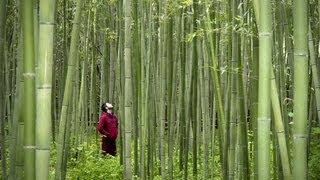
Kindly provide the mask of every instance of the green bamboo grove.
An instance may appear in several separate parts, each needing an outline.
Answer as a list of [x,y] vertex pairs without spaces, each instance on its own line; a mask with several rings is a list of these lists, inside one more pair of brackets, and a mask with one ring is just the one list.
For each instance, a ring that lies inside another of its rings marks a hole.
[[[8,180],[85,179],[221,179],[225,180],[242,179],[267,180],[271,179],[290,180],[319,179],[320,142],[320,0],[294,0],[290,1],[266,0],[221,0],[217,1],[181,0],[0,0],[0,158],[1,164],[0,179]],[[100,106],[106,102],[113,103],[114,111],[119,120],[116,157],[103,156],[100,152],[100,135],[96,129],[101,111]]]

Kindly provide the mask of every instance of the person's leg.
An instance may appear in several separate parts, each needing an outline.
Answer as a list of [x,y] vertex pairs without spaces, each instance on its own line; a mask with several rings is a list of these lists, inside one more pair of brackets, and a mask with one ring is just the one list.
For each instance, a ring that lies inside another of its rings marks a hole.
[[117,153],[116,148],[116,141],[112,141],[111,144],[111,148],[112,146],[111,150],[113,150],[109,153],[113,156],[116,156]]
[[116,154],[116,144],[114,140],[108,140],[107,139],[106,144],[105,152],[113,156],[117,155]]
[[101,151],[103,155],[106,155],[107,153],[108,147],[108,143],[106,138],[104,137],[102,137],[101,142]]

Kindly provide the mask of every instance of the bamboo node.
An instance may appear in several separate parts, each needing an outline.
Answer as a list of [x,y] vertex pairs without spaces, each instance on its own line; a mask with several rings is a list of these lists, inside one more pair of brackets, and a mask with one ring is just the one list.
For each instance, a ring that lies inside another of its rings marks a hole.
[[37,89],[52,89],[52,86],[48,85],[44,86],[38,86]]
[[39,25],[54,25],[54,23],[50,21],[41,21],[40,20]]
[[293,134],[293,139],[307,139],[308,137],[308,135],[304,134]]
[[28,73],[24,73],[23,76],[26,78],[34,78],[35,77],[35,73],[30,73],[32,72]]
[[30,145],[29,145],[22,146],[26,149],[35,149],[35,146]]
[[272,35],[272,33],[268,32],[261,32],[260,34],[259,32],[259,37],[271,37]]
[[259,123],[259,121],[262,122],[269,122],[272,120],[270,118],[266,117],[258,117],[257,119]]
[[294,57],[295,56],[308,57],[308,53],[294,53]]
[[50,149],[48,148],[43,148],[37,147],[36,150],[39,151],[50,151]]

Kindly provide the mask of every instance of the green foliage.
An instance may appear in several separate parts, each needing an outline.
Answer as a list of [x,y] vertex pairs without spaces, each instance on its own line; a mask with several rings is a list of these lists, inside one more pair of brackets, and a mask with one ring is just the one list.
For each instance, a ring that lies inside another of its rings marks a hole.
[[293,112],[289,112],[288,115],[289,117],[293,118],[294,115]]
[[[193,176],[193,169],[192,154],[190,151],[188,158],[188,169],[187,167],[188,175],[189,179],[202,179],[204,176],[205,171],[204,164],[203,153],[199,153],[198,156],[198,165],[197,163],[198,172],[197,176]],[[208,176],[209,179],[213,179],[217,180],[221,179],[221,175],[220,158],[219,154],[216,154],[213,159],[211,156],[208,160],[209,165],[209,169],[207,170],[209,175]],[[177,152],[177,150],[174,154],[173,159],[174,164],[173,169],[173,179],[178,179],[176,180],[184,179],[184,171],[179,169],[179,156]],[[160,171],[155,171],[155,176],[152,178],[155,180],[160,180],[162,179],[160,173]],[[155,170],[159,167],[160,167],[160,162],[157,160],[155,163],[156,166],[154,166]],[[203,151],[202,148],[201,151]]]
[[[123,169],[119,162],[120,162],[120,156],[114,157],[107,155],[105,156],[100,153],[100,147],[96,144],[90,144],[84,143],[76,147],[71,147],[69,151],[68,167],[67,172],[67,179],[75,180],[78,179],[84,180],[101,179],[114,179],[112,180],[122,179],[122,173]],[[54,179],[55,171],[54,173],[55,168],[56,154],[56,148],[52,148],[50,163],[51,161],[50,179]]]
[[[92,144],[87,144],[86,142],[78,146],[70,147],[69,153],[67,175],[67,179],[75,180],[78,179],[84,180],[99,179],[123,179],[123,168],[120,164],[120,157],[105,156],[100,153],[100,148],[98,144],[94,143],[94,139],[92,138]],[[208,171],[210,179],[220,179],[221,173],[219,150],[217,145],[215,145],[215,154],[213,159],[211,154],[208,159],[209,167]],[[198,174],[196,178],[193,175],[192,153],[189,154],[188,159],[188,177],[195,179],[201,179],[204,175],[205,171],[204,164],[204,159],[203,148],[200,148],[200,151],[198,155]],[[184,179],[184,171],[179,169],[179,154],[176,149],[173,155],[173,160],[174,164],[173,169],[174,179]],[[54,144],[51,148],[50,161],[50,180],[54,179],[55,173],[55,165],[57,152]],[[159,158],[156,158],[153,165],[154,173],[153,179],[161,179],[160,169],[160,163]],[[139,179],[141,178],[133,176],[133,179]]]
[[312,128],[312,131],[310,135],[310,151],[308,155],[309,157],[308,167],[309,169],[309,178],[313,180],[313,179],[315,180],[319,178],[320,170],[320,148],[320,128],[318,127],[316,128]]
[[122,168],[120,164],[119,156],[113,157],[108,155],[104,156],[99,151],[99,147],[95,144],[84,147],[87,145],[77,147],[75,148],[71,148],[70,153],[70,160],[68,166],[68,170],[67,179],[87,179],[89,180],[94,179],[122,179]]

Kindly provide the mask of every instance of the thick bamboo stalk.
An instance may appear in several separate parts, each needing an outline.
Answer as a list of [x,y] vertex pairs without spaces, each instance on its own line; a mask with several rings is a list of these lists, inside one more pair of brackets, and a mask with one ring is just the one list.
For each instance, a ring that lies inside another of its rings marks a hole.
[[85,107],[83,106],[84,100],[85,88],[84,90],[85,84],[85,69],[86,61],[84,60],[82,60],[81,65],[82,68],[81,69],[80,88],[79,93],[79,101],[77,104],[77,110],[76,115],[77,127],[75,127],[75,133],[78,132],[79,132],[80,135],[76,135],[75,140],[75,142],[76,148],[78,144],[82,143],[82,139],[81,137],[83,133],[83,124],[85,124],[81,121],[85,120],[83,118],[83,112],[85,111]]
[[168,37],[167,33],[168,29],[168,17],[167,10],[168,0],[159,1],[159,13],[165,17],[162,21],[159,18],[159,38],[158,43],[159,43],[158,66],[159,71],[158,80],[159,92],[157,96],[159,100],[158,109],[158,113],[157,117],[159,124],[159,152],[161,176],[165,179],[167,174],[166,169],[166,165],[167,151],[164,150],[166,149],[165,122],[167,121],[166,112],[166,105],[168,101],[168,95],[166,91],[167,89],[167,68],[170,68],[167,66],[168,62],[167,52],[168,50],[166,45],[168,41],[167,37]]
[[33,0],[27,0],[22,2],[23,4],[23,28],[24,34],[23,38],[24,42],[24,73],[23,75],[25,79],[24,94],[24,108],[25,106],[24,115],[24,119],[25,123],[24,130],[24,146],[25,154],[24,158],[25,178],[28,180],[35,180],[35,119],[36,115],[35,92],[35,64],[34,43],[33,20]]
[[307,179],[307,157],[306,150],[307,140],[308,134],[307,136],[308,94],[308,42],[307,35],[308,31],[307,8],[307,0],[295,0],[293,3],[294,37],[294,79],[294,104],[293,111],[294,115],[293,138],[293,145],[294,149],[293,154],[293,178],[297,180]]
[[[239,58],[237,61],[238,66],[237,81],[237,95],[238,101],[237,99],[238,113],[238,130],[237,134],[238,148],[238,160],[237,167],[238,165],[237,176],[236,177],[240,179],[247,179],[249,178],[248,155],[248,148],[247,129],[247,125],[246,110],[245,105],[246,107],[245,96],[245,90],[243,80],[244,82],[244,76],[243,78],[244,71],[243,58]],[[245,42],[243,38],[242,37],[241,43],[243,48],[238,48],[244,51]]]
[[[184,113],[184,127],[183,127],[185,132],[184,141],[184,156],[183,154],[184,164],[183,175],[184,179],[188,179],[189,173],[189,162],[189,150],[192,146],[191,147],[192,142],[191,125],[193,118],[193,112],[191,108],[193,103],[192,104],[193,99],[192,97],[193,89],[192,91],[193,73],[194,47],[192,42],[191,41],[187,41],[185,45],[185,70],[185,75],[184,79],[185,83],[185,87],[186,89],[184,93],[184,103],[185,103],[183,112],[181,113]],[[189,33],[192,33],[194,29],[192,16],[186,16],[185,21],[185,36],[186,38]],[[189,7],[186,7],[186,13],[188,13],[192,12],[191,6],[187,6]]]
[[[180,33],[179,28],[174,31],[175,30],[174,21],[174,17],[172,14],[168,14],[168,27],[166,32],[166,36],[167,60],[167,95],[168,93],[167,100],[167,109],[168,129],[167,133],[168,149],[168,172],[169,176],[168,179],[173,179],[173,173],[174,143],[174,137],[175,119],[176,107],[175,109],[176,102],[176,98],[175,93],[176,95],[177,80],[176,82],[177,74],[177,65],[178,63],[177,56],[174,49],[180,46],[177,42],[175,47],[174,44],[174,38],[173,34],[176,33]],[[171,7],[173,6],[173,1],[169,1],[168,6]],[[178,51],[177,48],[176,51]]]
[[[14,100],[14,111],[12,119],[12,124],[11,141],[12,141],[10,145],[10,170],[9,179],[12,180],[18,179],[17,174],[16,163],[17,155],[18,149],[17,151],[18,143],[18,135],[19,119],[19,115],[21,112],[21,108],[22,106],[20,102],[21,102],[21,96],[23,88],[20,82],[22,78],[22,70],[23,66],[21,56],[21,52],[18,50],[21,50],[22,46],[22,35],[20,34],[18,42],[18,47],[17,51],[18,53],[17,57],[18,63],[17,61],[16,80],[16,87],[14,95],[15,99]],[[20,30],[19,32],[21,32],[21,27]]]
[[[114,102],[116,96],[114,96],[115,92],[115,72],[117,53],[117,42],[115,38],[111,36],[109,46],[110,51],[109,60],[110,65],[109,66],[109,83],[108,90],[109,88],[108,96],[109,102]],[[116,33],[115,20],[114,18],[111,18],[110,23],[110,27],[112,31],[112,33]],[[115,13],[115,9],[114,6],[111,6],[110,9],[110,13],[113,14]]]
[[123,2],[124,16],[125,21],[124,40],[124,74],[125,78],[124,83],[124,133],[125,131],[124,138],[124,178],[127,179],[132,179],[131,150],[131,139],[132,129],[131,124],[133,120],[133,94],[132,89],[133,91],[132,82],[132,72],[131,70],[132,66],[131,51],[132,47],[131,34],[131,25],[132,20],[131,13],[131,0],[124,0]]
[[[139,13],[140,37],[140,43],[141,51],[140,55],[141,59],[140,78],[141,78],[140,87],[140,98],[141,98],[139,106],[140,108],[140,129],[139,134],[140,132],[140,168],[139,166],[140,171],[140,175],[141,179],[145,179],[147,178],[146,173],[146,165],[145,167],[146,157],[145,149],[146,141],[146,136],[147,126],[146,128],[147,120],[147,112],[148,108],[147,104],[147,100],[149,92],[149,63],[150,59],[148,58],[147,51],[150,51],[150,49],[146,49],[146,42],[145,38],[146,34],[145,32],[146,22],[146,10],[145,6],[146,6],[145,2],[139,2],[138,6],[140,14]],[[150,29],[150,24],[149,27]]]
[[107,97],[108,93],[108,89],[109,83],[108,85],[109,79],[108,78],[108,74],[109,52],[109,42],[108,33],[104,33],[103,36],[103,56],[101,62],[101,71],[100,94],[100,104],[101,104],[107,101],[110,102]]
[[270,157],[269,153],[270,143],[270,96],[270,74],[272,54],[272,23],[271,8],[271,4],[270,0],[266,0],[264,1],[260,1],[259,26],[259,62],[259,81],[258,104],[258,160],[258,179],[266,180],[270,178]]
[[[85,66],[83,67],[85,76],[88,77],[89,77],[89,67],[90,69],[89,62],[90,57],[89,42],[90,34],[92,27],[90,24],[91,22],[91,11],[87,11],[85,14],[86,20],[85,41],[84,45],[85,57],[84,55],[85,62]],[[84,98],[83,105],[84,109],[83,118],[84,116],[83,122],[85,122],[84,125],[84,140],[88,140],[88,136],[89,132],[88,129],[88,125],[90,121],[90,117],[89,113],[90,107],[89,100],[90,96],[89,95],[90,91],[85,91],[84,94]],[[91,82],[87,79],[86,79],[83,85],[84,85],[84,89],[90,88],[89,87],[89,82]]]
[[[154,128],[156,125],[156,119],[155,115],[157,111],[156,100],[156,81],[155,83],[157,73],[150,73],[150,90],[149,107],[152,107],[149,114],[150,120],[148,124],[148,135],[149,133],[148,142],[148,146],[150,147],[148,153],[148,171],[149,177],[153,178],[155,173],[155,169],[154,164],[155,160],[156,148],[155,143],[156,145],[156,132],[157,134],[156,128]],[[157,26],[155,22],[151,22],[150,39],[151,45],[150,60],[150,72],[156,72],[156,59],[158,51],[157,50],[158,44],[155,39],[156,37],[154,33]],[[153,20],[155,14],[154,14],[153,10],[154,6],[150,4],[150,13]]]
[[[236,28],[232,28],[232,43],[231,47],[232,51],[232,58],[230,63],[231,65],[231,86],[230,105],[229,134],[228,156],[228,179],[232,179],[231,180],[235,178],[236,168],[236,164],[235,157],[236,153],[235,148],[236,150],[237,130],[236,131],[237,124],[237,98],[236,100],[237,94],[237,81],[237,71],[238,67],[237,66],[237,62],[240,61],[239,52],[239,36],[237,32],[236,33]],[[232,23],[232,27],[236,27],[236,17],[238,14],[238,1],[236,0],[231,0],[233,1],[229,5],[232,10],[232,16],[233,18]]]
[[[20,110],[19,111],[17,115],[18,123],[16,148],[15,159],[15,170],[16,172],[14,176],[14,179],[19,179],[17,180],[23,179],[23,170],[24,166],[23,162],[24,158],[23,139],[24,131],[24,121],[23,116],[24,112],[23,103],[19,103],[19,107],[15,107]],[[20,102],[24,102],[24,78],[22,73],[23,73],[23,45],[23,32],[21,28],[20,30],[21,34],[19,38],[18,51],[17,59],[21,62],[20,66],[20,77],[16,80],[19,81],[20,90],[20,94],[21,93],[19,98]],[[19,6],[19,12],[21,12],[22,8],[22,2]],[[20,13],[20,17],[22,17],[22,13]]]
[[39,2],[38,0],[34,0],[33,7],[33,15],[34,37],[34,44],[35,62],[35,74],[36,74],[35,79],[36,89],[38,86],[38,75],[37,77],[38,71],[38,65],[39,47]]
[[[201,94],[201,105],[203,124],[203,143],[204,163],[204,173],[203,177],[204,179],[208,179],[209,175],[209,153],[210,131],[210,122],[209,101],[209,68],[208,70],[209,64],[208,59],[206,55],[203,55],[202,62],[202,68],[200,65],[200,78]],[[203,40],[202,40],[200,49],[203,49]],[[203,53],[199,53],[200,56]]]
[[252,72],[251,85],[252,83],[251,90],[251,96],[252,98],[250,111],[252,115],[251,116],[251,120],[253,135],[253,159],[252,157],[253,165],[253,178],[256,180],[258,179],[258,151],[257,146],[258,148],[257,133],[257,126],[258,104],[258,91],[259,61],[259,41],[258,36],[259,10],[259,0],[254,0],[253,8],[254,7],[255,26],[253,22],[254,30],[254,35],[252,38]]
[[39,28],[39,47],[37,77],[38,82],[37,85],[37,91],[36,98],[37,102],[36,127],[36,179],[42,180],[43,179],[48,179],[49,173],[49,159],[50,155],[51,133],[51,105],[52,83],[52,75],[53,53],[53,38],[54,24],[55,0],[45,1],[41,0],[40,3]]
[[142,102],[143,110],[142,117],[142,121],[145,122],[145,126],[146,130],[144,131],[145,135],[146,136],[141,136],[145,139],[144,141],[148,148],[145,149],[147,149],[147,153],[145,155],[145,167],[146,165],[145,171],[146,171],[144,175],[147,177],[153,177],[152,170],[153,172],[152,154],[152,150],[153,146],[151,145],[152,131],[152,120],[150,120],[151,116],[151,114],[154,108],[150,107],[149,106],[152,101],[151,92],[153,86],[152,85],[152,65],[151,65],[153,58],[152,59],[154,52],[153,54],[154,46],[152,33],[153,31],[153,19],[152,2],[151,2],[144,4],[149,8],[148,10],[148,14],[146,9],[145,13],[147,13],[147,14],[145,18],[148,19],[148,28],[147,33],[146,33],[148,37],[147,44],[148,45],[146,57],[146,73],[145,82],[146,90],[145,88],[146,93],[144,101]]
[[96,31],[97,33],[96,25],[97,13],[96,2],[97,1],[93,0],[93,7],[92,12],[93,10],[92,21],[92,36],[91,38],[92,42],[91,59],[90,82],[90,102],[89,100],[90,106],[90,123],[89,123],[92,127],[96,123],[98,119],[97,104],[97,95],[96,78],[97,80],[96,71],[96,64],[97,58],[96,41]]
[[[124,31],[119,27],[122,27],[122,21],[118,20],[117,23],[117,31],[119,35],[118,40],[118,46],[116,62],[115,69],[115,78],[116,76],[115,83],[116,90],[115,93],[115,101],[117,105],[117,110],[120,119],[124,119],[124,112],[123,107],[124,109],[123,102],[123,87],[122,78],[123,80],[122,70],[123,58],[122,60],[123,48]],[[124,130],[123,132],[124,123],[120,123],[120,129],[119,127],[120,132],[119,136],[120,152],[120,164],[123,165],[124,163]],[[123,2],[119,1],[117,5],[117,17],[121,17],[123,12],[122,8]]]
[[[186,68],[185,70],[186,64],[186,54],[185,41],[182,41],[181,55],[180,62],[180,75],[181,79],[180,81],[181,85],[180,102],[180,112],[179,119],[180,117],[179,124],[179,134],[180,138],[179,147],[179,169],[182,170],[184,166],[184,159],[185,149],[184,147],[186,135],[185,132],[185,115],[186,117],[184,110],[185,112],[185,95],[186,87],[185,74]],[[185,9],[186,8],[182,9],[181,28],[181,38],[184,38],[185,34]]]
[[292,179],[291,174],[289,159],[289,155],[288,151],[287,146],[283,121],[281,113],[281,109],[279,99],[278,92],[273,69],[271,71],[271,100],[274,117],[275,122],[274,122],[276,134],[277,135],[280,154],[283,172],[283,176],[285,180],[289,180]]
[[[0,97],[0,137],[1,137],[0,141],[1,165],[2,175],[6,180],[7,178],[7,172],[6,168],[7,164],[6,159],[5,138],[5,130],[4,132],[5,126],[5,110],[4,89],[1,88]],[[7,2],[8,1],[4,0],[0,2],[0,27],[2,27],[0,30],[0,62],[0,83],[4,85],[4,74],[5,56],[4,52],[5,44],[5,27],[4,29],[6,22],[6,10]]]
[[141,100],[141,90],[139,84],[140,81],[141,83],[141,77],[140,73],[141,69],[141,63],[139,58],[140,56],[140,43],[139,30],[138,9],[138,2],[133,0],[132,5],[132,23],[133,21],[132,28],[132,63],[132,79],[133,83],[132,87],[133,93],[133,104],[132,108],[133,112],[133,126],[132,130],[133,150],[133,157],[134,167],[133,172],[134,172],[133,176],[139,176],[139,163],[138,140],[140,135],[139,134],[139,123],[141,115],[140,117],[140,111],[138,111]]
[[[191,88],[191,108],[190,106],[191,113],[191,117],[192,135],[193,139],[192,144],[192,155],[193,161],[192,159],[193,167],[192,169],[193,173],[193,177],[197,179],[198,169],[198,148],[197,148],[199,143],[198,140],[199,140],[198,135],[198,122],[197,122],[199,119],[197,115],[198,109],[202,109],[198,102],[198,98],[199,94],[198,89],[198,66],[199,57],[198,55],[197,46],[199,41],[197,36],[195,36],[192,40],[192,48],[193,54],[192,63]],[[198,10],[198,4],[197,0],[194,0],[193,7],[193,15],[192,17],[193,29],[191,30],[195,31],[197,30]],[[195,107],[199,107],[200,108],[195,108]]]

